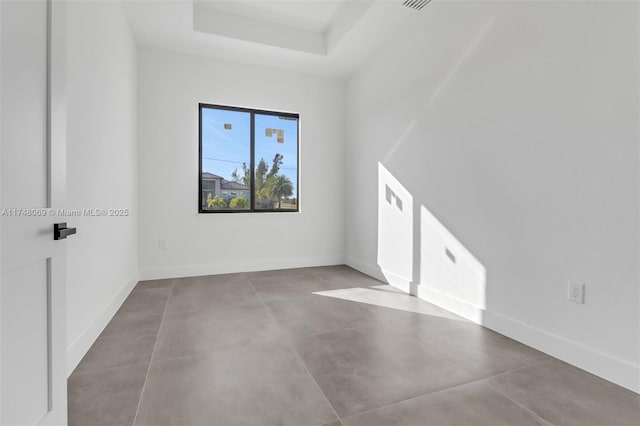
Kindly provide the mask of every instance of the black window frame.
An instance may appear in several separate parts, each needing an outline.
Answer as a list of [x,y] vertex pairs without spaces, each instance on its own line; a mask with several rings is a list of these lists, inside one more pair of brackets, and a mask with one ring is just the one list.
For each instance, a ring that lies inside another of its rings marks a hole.
[[[198,161],[199,165],[198,172],[198,214],[237,213],[300,213],[300,114],[296,113],[266,110],[232,106],[204,103],[198,103]],[[202,207],[202,140],[202,113],[203,109],[216,109],[249,113],[250,115],[250,168],[251,172],[250,177],[250,204],[248,209],[209,210]],[[297,155],[296,162],[296,209],[255,209],[255,114],[293,118],[297,120],[296,151]]]

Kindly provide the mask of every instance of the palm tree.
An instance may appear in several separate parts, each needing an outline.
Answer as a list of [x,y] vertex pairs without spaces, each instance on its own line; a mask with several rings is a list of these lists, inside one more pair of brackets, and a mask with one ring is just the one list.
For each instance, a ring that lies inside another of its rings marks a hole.
[[271,179],[269,190],[270,196],[278,200],[278,209],[282,208],[281,207],[281,198],[291,196],[293,192],[293,185],[291,181],[287,176],[283,175],[274,175]]

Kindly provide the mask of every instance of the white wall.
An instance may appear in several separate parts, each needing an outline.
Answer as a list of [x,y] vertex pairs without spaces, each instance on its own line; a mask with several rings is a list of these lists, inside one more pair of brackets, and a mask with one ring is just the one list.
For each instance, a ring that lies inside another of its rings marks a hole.
[[[344,85],[342,81],[256,66],[243,65],[203,58],[153,50],[138,50],[139,193],[140,219],[139,228],[140,265],[142,278],[183,276],[340,263],[344,262]],[[198,214],[198,102],[300,113],[300,213]],[[165,249],[159,249],[159,240],[165,240]]]
[[[418,286],[413,290],[428,299],[583,368],[638,391],[640,347],[639,272],[639,27],[638,4],[631,2],[433,2],[422,11],[423,20],[377,54],[349,80],[347,92],[347,183],[358,190],[350,196],[346,222],[348,263],[363,270]],[[378,162],[410,193],[414,210],[395,224],[386,210],[377,215],[379,186],[389,182],[378,181]],[[411,274],[395,258],[387,259],[378,248],[378,229],[403,229],[413,224],[413,238],[397,238],[398,251],[409,251],[414,257]],[[585,305],[567,301],[567,280],[587,283]],[[453,264],[443,251],[451,247],[464,262]],[[467,272],[454,273],[463,266]]]
[[138,271],[137,232],[137,184],[136,109],[136,53],[135,46],[119,2],[86,2],[72,1],[68,3],[67,78],[68,100],[68,136],[67,155],[68,175],[67,200],[70,208],[86,209],[130,209],[129,217],[68,217],[69,226],[77,226],[78,234],[67,240],[68,310],[68,372],[72,371],[110,319],[137,280]]

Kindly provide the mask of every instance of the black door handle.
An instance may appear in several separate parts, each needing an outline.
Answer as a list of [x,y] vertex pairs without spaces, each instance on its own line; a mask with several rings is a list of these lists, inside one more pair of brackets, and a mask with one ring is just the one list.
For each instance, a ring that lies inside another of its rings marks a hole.
[[67,236],[72,235],[77,233],[76,228],[67,228],[67,223],[57,223],[55,224],[54,225],[54,240],[57,240],[66,239]]

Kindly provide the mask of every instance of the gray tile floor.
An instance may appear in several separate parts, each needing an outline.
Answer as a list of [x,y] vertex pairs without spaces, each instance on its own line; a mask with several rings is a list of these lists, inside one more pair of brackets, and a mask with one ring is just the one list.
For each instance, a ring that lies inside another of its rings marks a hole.
[[69,379],[69,421],[71,425],[416,425],[640,425],[640,396],[465,320],[424,301],[405,294],[345,266],[333,266],[140,282]]

